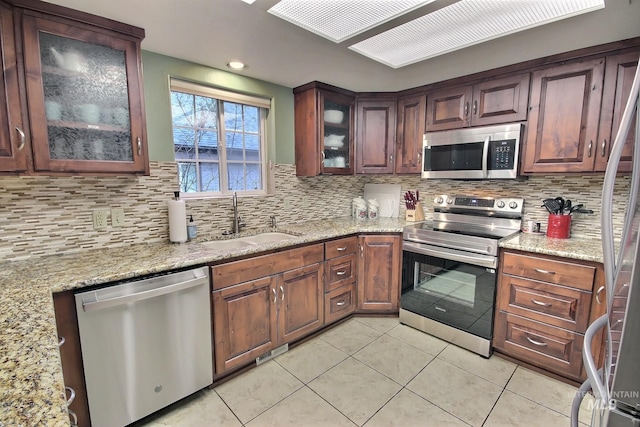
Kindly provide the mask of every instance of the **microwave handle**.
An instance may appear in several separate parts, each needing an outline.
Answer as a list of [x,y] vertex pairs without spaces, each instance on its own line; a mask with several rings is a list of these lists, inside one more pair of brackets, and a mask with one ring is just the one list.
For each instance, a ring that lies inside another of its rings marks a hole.
[[488,176],[488,161],[489,143],[491,139],[491,135],[488,135],[485,139],[484,141],[482,159],[482,170],[483,178],[487,178]]

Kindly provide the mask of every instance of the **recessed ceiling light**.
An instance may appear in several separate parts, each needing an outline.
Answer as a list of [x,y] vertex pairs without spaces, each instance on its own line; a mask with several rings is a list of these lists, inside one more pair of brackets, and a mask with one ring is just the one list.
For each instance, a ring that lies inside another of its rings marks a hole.
[[604,0],[575,0],[569,1],[547,0],[461,0],[453,4],[362,41],[349,47],[356,52],[394,68],[397,68],[460,49],[555,21],[604,8]]
[[249,4],[253,4],[256,0],[241,0],[244,2]]
[[372,28],[434,1],[436,0],[359,0],[355,1],[335,0],[315,0],[311,1],[291,0],[281,0],[267,11],[272,14],[312,32],[338,43]]
[[238,61],[231,61],[227,63],[227,67],[234,70],[242,70],[247,68],[247,65],[242,62]]

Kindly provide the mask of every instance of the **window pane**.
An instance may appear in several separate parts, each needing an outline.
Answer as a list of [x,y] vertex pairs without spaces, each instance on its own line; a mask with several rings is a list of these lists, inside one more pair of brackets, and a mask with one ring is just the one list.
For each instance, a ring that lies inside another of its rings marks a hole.
[[205,192],[220,192],[220,186],[219,163],[200,163],[200,167],[201,187],[200,191]]
[[172,91],[171,94],[172,111],[173,123],[174,126],[193,126],[194,102],[194,95]]
[[230,191],[237,190],[246,190],[245,186],[244,165],[240,163],[228,163],[228,177],[229,189]]
[[244,106],[244,128],[245,132],[259,133],[260,126],[259,117],[259,108],[250,106]]
[[259,135],[245,134],[245,161],[259,162],[261,160],[260,151],[260,139]]
[[199,160],[218,160],[218,136],[217,131],[199,130],[198,133],[198,152]]
[[181,192],[194,192],[198,191],[197,187],[196,170],[196,163],[192,162],[187,162],[183,163],[178,163],[179,187]]
[[200,128],[217,128],[217,100],[212,98],[200,96],[195,96],[196,120],[196,126]]
[[228,160],[243,160],[243,134],[239,132],[225,132],[225,139],[226,137],[225,143],[227,152],[227,156]]
[[261,169],[259,164],[246,164],[246,190],[257,190],[263,188],[262,184]]
[[174,136],[174,144],[175,158],[176,160],[191,159],[195,159],[195,132],[192,128],[176,127],[174,126],[173,132]]
[[229,102],[224,102],[224,117],[225,129],[228,131],[242,131],[243,127],[243,121],[242,106],[243,105]]

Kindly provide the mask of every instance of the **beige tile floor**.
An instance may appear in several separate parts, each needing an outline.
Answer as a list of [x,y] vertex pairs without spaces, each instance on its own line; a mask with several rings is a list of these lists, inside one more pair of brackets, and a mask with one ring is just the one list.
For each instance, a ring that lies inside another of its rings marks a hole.
[[[415,426],[568,427],[570,410],[575,388],[494,356],[486,359],[399,323],[397,318],[355,317],[299,346],[241,375],[210,390],[204,390],[140,422],[137,426],[154,427],[205,427],[320,426],[411,427]],[[586,400],[581,411],[581,423],[589,425],[591,400]]]

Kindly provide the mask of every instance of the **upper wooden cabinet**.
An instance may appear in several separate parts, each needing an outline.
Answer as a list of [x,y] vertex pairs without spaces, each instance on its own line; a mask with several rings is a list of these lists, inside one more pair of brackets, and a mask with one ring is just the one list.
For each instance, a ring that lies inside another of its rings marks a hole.
[[22,172],[27,170],[27,154],[25,129],[22,119],[17,67],[17,60],[15,46],[13,12],[10,6],[0,1],[0,41],[2,48],[0,52],[3,68],[0,77],[0,171]]
[[423,136],[425,132],[425,127],[426,95],[418,95],[399,99],[397,105],[396,155],[395,173],[414,173],[419,174],[421,171]]
[[[617,134],[621,119],[630,93],[633,80],[637,69],[640,50],[636,50],[632,52],[616,55],[608,56],[606,60],[602,104],[598,137],[595,152],[595,171],[602,171],[606,170],[611,148]],[[635,134],[635,127],[631,126],[618,168],[618,172],[632,172],[632,159]]]
[[[8,66],[4,71],[6,97],[12,100],[7,103],[9,112],[0,111],[1,119],[8,123],[0,142],[0,166],[3,172],[18,172],[56,174],[148,174],[149,170],[142,85],[140,45],[145,30],[51,4],[24,0],[14,0],[14,16],[21,17],[21,22],[11,22],[5,7],[1,8],[2,14],[3,57]],[[14,74],[16,60],[19,69],[24,68],[24,87],[19,83],[21,79]],[[15,44],[7,34],[17,27],[21,30]],[[19,100],[29,107],[20,109]],[[23,49],[15,49],[22,44]]]
[[338,174],[349,175],[354,173],[353,132],[355,95],[347,91],[317,82],[313,82],[294,89],[295,147],[296,175],[301,176],[314,176],[322,174]]
[[442,89],[428,94],[426,112],[426,131],[435,131],[460,128],[470,126],[478,126],[526,120],[529,88],[530,75],[528,73],[495,79],[472,85]]
[[394,173],[394,162],[396,127],[396,102],[395,97],[389,97],[370,100],[357,100],[356,105],[356,173]]
[[598,126],[603,85],[604,66],[605,58],[600,58],[553,67],[534,72],[532,76],[530,115],[522,165],[522,173],[557,173],[593,171],[597,150]]

